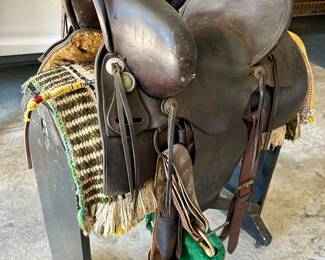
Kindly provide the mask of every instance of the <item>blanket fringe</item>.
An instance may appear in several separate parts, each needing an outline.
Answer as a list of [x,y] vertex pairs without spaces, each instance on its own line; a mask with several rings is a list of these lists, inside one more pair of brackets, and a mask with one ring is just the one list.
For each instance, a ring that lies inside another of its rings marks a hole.
[[144,184],[144,186],[140,189],[137,204],[136,212],[134,212],[134,202],[130,193],[123,196],[118,196],[115,200],[110,203],[105,203],[98,202],[97,209],[95,215],[96,222],[94,223],[93,228],[94,232],[99,235],[106,237],[111,236],[115,236],[125,234],[138,224],[147,214],[152,213],[156,210],[157,206],[157,202],[154,194],[153,179]]
[[[286,125],[285,125],[273,130],[271,134],[269,142],[267,146],[267,149],[273,149],[278,146],[282,146],[284,143],[286,137],[287,129]],[[264,146],[265,140],[266,136],[267,135],[263,134],[262,145],[263,148]]]

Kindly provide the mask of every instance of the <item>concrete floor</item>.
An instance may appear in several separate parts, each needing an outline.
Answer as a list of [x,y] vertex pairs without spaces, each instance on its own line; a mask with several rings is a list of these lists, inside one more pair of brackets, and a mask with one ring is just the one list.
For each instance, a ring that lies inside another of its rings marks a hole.
[[[232,256],[228,255],[226,259],[305,259],[316,260],[325,259],[325,153],[325,70],[314,65],[317,102],[317,122],[303,128],[303,138],[294,144],[289,142],[283,147],[262,215],[273,236],[273,243],[266,248],[255,248],[254,242],[246,233],[242,231],[238,249]],[[35,65],[21,68],[12,68],[8,70],[0,70],[0,188],[0,259],[6,260],[13,259],[51,259],[34,173],[26,169],[23,145],[23,126],[21,122],[21,111],[17,104],[20,98],[18,86],[30,75],[36,70]],[[147,254],[150,243],[150,236],[142,224],[129,234],[120,238],[101,239],[96,237],[91,237],[92,254],[94,260],[115,259],[146,259]],[[215,211],[208,211],[207,215],[211,221],[211,226],[216,226],[224,221],[224,215]]]

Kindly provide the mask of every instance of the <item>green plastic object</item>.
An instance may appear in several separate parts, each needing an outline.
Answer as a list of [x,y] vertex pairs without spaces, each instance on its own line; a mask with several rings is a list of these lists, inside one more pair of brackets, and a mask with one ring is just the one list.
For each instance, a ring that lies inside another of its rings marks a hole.
[[[183,238],[182,253],[180,259],[181,260],[221,260],[225,259],[225,249],[223,244],[218,237],[214,234],[213,234],[209,237],[210,243],[214,246],[216,251],[216,255],[212,257],[207,256],[203,249],[200,246],[196,241],[194,241],[187,231],[183,229]],[[153,227],[154,215],[150,214],[146,216],[146,226],[149,231],[152,232]]]

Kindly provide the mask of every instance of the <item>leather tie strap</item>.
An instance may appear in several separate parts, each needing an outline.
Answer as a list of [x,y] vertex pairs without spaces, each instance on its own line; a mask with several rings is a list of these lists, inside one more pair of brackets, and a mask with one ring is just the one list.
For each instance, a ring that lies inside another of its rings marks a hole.
[[251,193],[251,187],[253,183],[251,174],[254,167],[254,158],[255,154],[254,150],[256,146],[256,133],[257,129],[256,124],[256,118],[253,117],[249,125],[250,130],[250,134],[248,143],[243,159],[242,167],[240,175],[240,185],[235,194],[228,213],[227,221],[229,221],[229,225],[224,228],[220,237],[221,239],[225,239],[229,234],[228,251],[229,253],[233,253],[237,247],[241,226],[242,224],[244,211],[246,210]]
[[[191,236],[196,242],[198,242],[207,255],[211,257],[215,254],[215,249],[209,241],[207,234],[209,227],[208,221],[203,214],[200,208],[196,197],[194,184],[192,160],[188,152],[184,146],[176,143],[173,147],[173,167],[174,173],[172,176],[172,201],[180,217],[181,223],[183,227]],[[168,150],[158,157],[157,165],[162,169],[157,171],[157,174],[164,174],[166,180],[168,177]],[[161,176],[156,176],[156,178],[161,178]]]
[[175,131],[176,117],[177,105],[175,100],[173,99],[168,99],[163,102],[163,108],[164,112],[168,115],[168,134],[167,138],[168,152],[167,156],[168,160],[167,173],[166,197],[166,201],[165,199],[166,204],[165,206],[169,213],[171,212],[172,183],[173,167],[173,150]]
[[[28,121],[25,123],[24,130],[24,137],[25,153],[28,169],[32,169],[33,167],[32,159],[31,157],[30,142],[29,135],[31,134],[29,133],[30,127],[30,121]],[[28,115],[28,118],[31,118],[32,111],[29,111],[27,115]]]
[[[138,181],[138,166],[139,168],[138,157],[136,151],[136,146],[135,131],[132,114],[128,103],[124,86],[121,76],[121,69],[116,62],[113,71],[114,82],[118,116],[121,137],[124,155],[128,177],[130,191],[133,192],[135,188],[135,185]],[[127,132],[125,121],[125,116],[128,124],[131,145],[133,160],[133,165],[132,163]]]
[[84,88],[93,82],[80,81],[54,88],[54,89],[41,92],[40,94],[36,95],[29,100],[26,106],[26,109],[24,113],[24,119],[25,125],[24,130],[25,150],[26,158],[28,166],[28,169],[32,169],[33,165],[31,156],[30,145],[29,135],[31,118],[32,116],[32,112],[38,108],[40,104],[68,93]]
[[[275,116],[277,111],[280,92],[280,87],[278,81],[278,70],[277,63],[275,58],[272,54],[271,56],[273,73],[274,86],[275,84],[274,90],[271,107],[271,110],[269,116],[265,140],[263,150],[267,150],[269,142],[271,137],[272,131],[272,127]],[[258,168],[258,172],[260,172],[261,171],[266,159],[266,153],[264,153],[259,164]]]
[[260,153],[259,145],[261,134],[261,127],[264,123],[263,109],[264,97],[264,82],[263,73],[257,68],[260,72],[256,75],[259,81],[259,99],[258,108],[256,112],[252,114],[247,122],[249,137],[247,146],[243,157],[239,183],[240,184],[235,193],[228,212],[227,221],[229,224],[225,226],[220,236],[221,240],[229,236],[228,247],[228,251],[230,254],[234,252],[237,246],[244,213],[248,205],[254,182],[256,170]]

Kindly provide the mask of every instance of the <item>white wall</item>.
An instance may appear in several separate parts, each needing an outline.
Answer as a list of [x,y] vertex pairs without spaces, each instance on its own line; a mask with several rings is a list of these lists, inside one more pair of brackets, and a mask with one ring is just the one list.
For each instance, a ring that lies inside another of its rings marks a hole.
[[60,0],[0,0],[0,56],[37,53],[43,52],[53,43],[60,38],[60,30],[61,4]]

